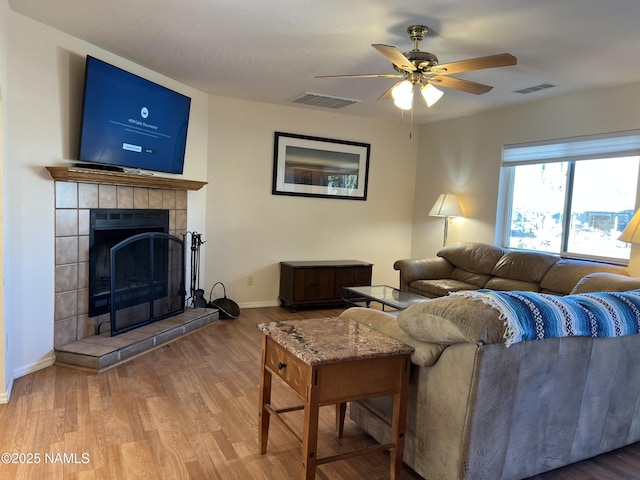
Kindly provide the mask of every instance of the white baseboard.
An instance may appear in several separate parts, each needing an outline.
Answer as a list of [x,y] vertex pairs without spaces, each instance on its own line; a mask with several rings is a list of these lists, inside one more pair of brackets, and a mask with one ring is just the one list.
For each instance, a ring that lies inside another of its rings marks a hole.
[[0,404],[8,404],[9,402],[10,397],[13,385],[14,378],[13,374],[10,374],[9,379],[8,377],[6,382],[5,389],[5,393],[0,393]]
[[42,359],[37,362],[18,369],[13,371],[13,375],[14,379],[16,379],[29,374],[50,366],[55,363],[55,355],[54,351],[52,351]]
[[248,308],[248,309],[252,308],[273,307],[280,306],[279,302],[276,300],[272,300],[274,301],[253,302],[249,302],[240,304],[240,308]]

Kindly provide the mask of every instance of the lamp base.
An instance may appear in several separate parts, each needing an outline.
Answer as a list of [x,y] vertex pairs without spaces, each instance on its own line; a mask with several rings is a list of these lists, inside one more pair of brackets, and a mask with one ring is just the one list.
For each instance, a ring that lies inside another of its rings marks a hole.
[[447,243],[448,231],[449,222],[449,218],[450,217],[446,216],[444,218],[444,226],[443,243],[443,247],[445,247]]

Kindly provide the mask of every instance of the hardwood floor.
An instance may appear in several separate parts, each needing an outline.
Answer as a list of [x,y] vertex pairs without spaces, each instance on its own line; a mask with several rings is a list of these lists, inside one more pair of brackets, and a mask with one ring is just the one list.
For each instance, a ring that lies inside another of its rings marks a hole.
[[[151,479],[269,479],[298,479],[300,444],[279,422],[272,422],[267,454],[258,454],[257,421],[260,345],[261,335],[255,324],[282,319],[336,316],[341,310],[306,310],[293,314],[281,307],[243,310],[239,319],[219,322],[100,374],[55,365],[16,380],[9,405],[0,405],[0,453],[8,451],[18,463],[6,463],[6,455],[1,458],[0,479],[68,479],[72,480]],[[627,480],[640,478],[640,443],[630,447],[533,478],[539,480]],[[316,479],[325,480],[388,479],[389,457],[385,452],[319,466]],[[334,407],[322,407],[320,422],[319,451],[325,456],[372,444],[373,440],[347,418],[343,439],[334,437]],[[290,406],[299,402],[275,381],[272,398],[277,406]],[[290,413],[290,424],[295,430],[302,425],[301,412]],[[420,479],[418,475],[405,467],[400,480]]]

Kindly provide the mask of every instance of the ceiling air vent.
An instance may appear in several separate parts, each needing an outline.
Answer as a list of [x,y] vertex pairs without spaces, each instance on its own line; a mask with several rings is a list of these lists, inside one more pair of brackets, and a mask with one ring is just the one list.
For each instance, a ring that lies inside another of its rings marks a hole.
[[555,87],[556,86],[548,83],[544,83],[539,85],[538,85],[518,90],[515,91],[515,93],[526,94]]
[[360,103],[361,100],[348,99],[323,95],[314,93],[306,92],[305,94],[290,101],[293,103],[316,106],[325,108],[338,109],[356,103]]

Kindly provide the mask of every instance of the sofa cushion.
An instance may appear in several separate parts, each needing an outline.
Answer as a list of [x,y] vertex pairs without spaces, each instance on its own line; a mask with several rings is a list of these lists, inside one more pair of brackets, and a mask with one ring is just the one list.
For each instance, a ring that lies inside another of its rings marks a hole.
[[451,279],[470,284],[478,288],[483,288],[487,282],[491,277],[490,275],[485,275],[472,272],[455,267],[451,273]]
[[508,279],[517,280],[527,282],[539,283],[551,266],[560,260],[559,256],[546,253],[527,251],[509,251],[503,255],[493,268],[491,275]]
[[451,344],[468,342],[477,343],[495,343],[503,341],[505,327],[496,310],[478,300],[458,297],[442,297],[416,304],[401,312],[397,318],[398,326],[413,338],[425,342],[441,344]]
[[579,281],[587,275],[596,272],[603,272],[616,273],[622,275],[627,275],[626,269],[622,267],[613,265],[609,265],[601,263],[577,260],[561,259],[550,268],[541,280],[540,284],[541,292],[565,295],[570,293]]
[[605,272],[596,272],[587,275],[578,282],[571,292],[571,294],[598,292],[619,292],[640,289],[640,278]]
[[438,256],[444,258],[452,264],[460,269],[479,274],[489,275],[498,261],[504,254],[506,250],[500,247],[491,244],[470,242],[466,242],[443,248],[437,252]]
[[448,278],[436,280],[416,280],[409,285],[411,291],[430,298],[446,296],[451,292],[466,290],[476,290],[480,288],[472,284],[461,281]]
[[498,277],[492,277],[486,284],[484,288],[499,291],[517,290],[524,291],[532,291],[536,292],[539,291],[539,284],[536,282],[529,282]]

